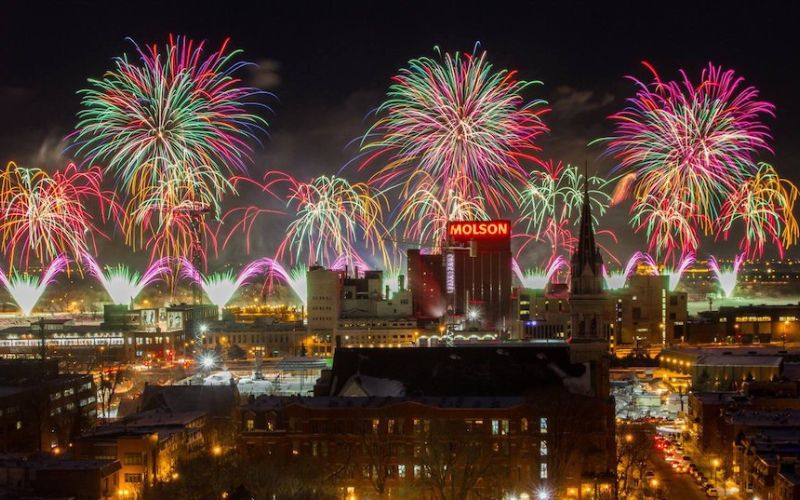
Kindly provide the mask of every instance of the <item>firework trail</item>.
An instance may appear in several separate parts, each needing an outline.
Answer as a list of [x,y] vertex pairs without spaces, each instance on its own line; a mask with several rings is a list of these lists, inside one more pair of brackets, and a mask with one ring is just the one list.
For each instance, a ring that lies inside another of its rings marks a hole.
[[[526,101],[522,94],[531,86],[541,83],[517,80],[515,71],[496,70],[487,61],[485,52],[469,54],[440,54],[438,59],[425,57],[413,60],[394,77],[385,101],[377,110],[378,119],[364,137],[361,146],[366,158],[359,168],[374,164],[380,165],[369,181],[381,189],[399,188],[402,203],[414,205],[404,209],[405,221],[427,207],[447,214],[456,203],[447,197],[478,205],[470,209],[470,214],[499,213],[502,208],[512,208],[516,192],[514,184],[524,181],[526,171],[520,162],[532,158],[537,149],[534,140],[547,130],[541,116],[548,111],[543,100]],[[444,208],[417,199],[419,191],[431,191],[442,200]],[[423,234],[415,227],[406,235],[419,237]],[[425,221],[438,220],[440,216],[425,216]],[[429,229],[428,234],[441,234],[441,229]]]
[[59,256],[51,262],[41,277],[36,277],[14,271],[10,278],[0,270],[0,282],[4,285],[11,296],[20,308],[23,316],[28,317],[30,316],[36,304],[43,294],[48,285],[54,280],[57,275],[65,270],[68,264],[68,259],[63,256]]
[[[163,50],[156,44],[140,46],[134,42],[134,58],[124,55],[114,60],[114,68],[101,79],[89,79],[89,88],[80,91],[83,109],[78,113],[79,121],[75,136],[79,151],[91,161],[105,162],[116,175],[120,187],[128,196],[126,223],[136,227],[127,227],[128,243],[151,247],[154,255],[186,256],[190,248],[180,243],[193,238],[183,217],[174,215],[188,204],[204,207],[207,212],[219,214],[221,197],[235,191],[228,177],[234,172],[246,172],[251,146],[267,123],[252,112],[262,91],[244,85],[235,74],[248,64],[236,60],[241,51],[229,51],[227,38],[217,50],[207,50],[204,44],[181,36],[170,36]],[[134,238],[137,233],[149,237]],[[163,237],[162,232],[173,233]]]
[[42,262],[64,255],[80,260],[83,251],[94,247],[96,234],[103,235],[95,223],[95,218],[89,208],[95,202],[101,217],[116,220],[118,209],[113,193],[101,189],[102,171],[95,167],[80,172],[74,164],[70,164],[63,170],[57,171],[51,176],[38,168],[21,168],[11,161],[0,174],[0,243],[7,257],[9,269],[13,271],[16,263],[26,270],[32,258]]
[[798,188],[787,180],[780,178],[771,165],[761,163],[758,170],[753,177],[747,179],[723,205],[717,236],[727,240],[732,227],[739,221],[744,229],[744,235],[741,240],[740,247],[745,256],[755,257],[762,255],[765,243],[772,243],[782,258],[785,249],[796,242],[800,232],[793,210],[798,194]]
[[551,263],[560,252],[571,253],[574,249],[575,237],[570,226],[578,223],[578,217],[573,215],[579,213],[583,202],[584,184],[587,184],[595,227],[597,223],[597,217],[603,215],[609,206],[610,196],[601,189],[605,184],[604,180],[598,176],[585,177],[577,167],[550,160],[546,162],[538,162],[542,169],[532,171],[526,182],[518,191],[518,198],[520,202],[520,222],[525,225],[525,233],[532,235],[531,241],[543,241],[548,243],[551,249]]
[[537,290],[544,290],[551,281],[552,277],[562,269],[566,269],[568,266],[566,261],[562,256],[558,256],[544,269],[528,269],[523,272],[516,259],[512,259],[512,270],[525,288]]
[[634,272],[640,262],[656,265],[649,256],[641,252],[636,252],[628,260],[624,269],[620,271],[613,271],[609,272],[604,265],[603,271],[606,288],[612,290],[623,289],[628,279]]
[[432,248],[438,249],[445,240],[448,221],[469,220],[487,220],[491,219],[481,198],[465,198],[462,193],[451,190],[442,193],[435,179],[425,172],[419,172],[412,175],[417,177],[416,190],[408,195],[400,207],[399,211],[391,230],[402,228],[403,237],[412,240],[422,242],[433,242]]
[[725,298],[732,298],[738,279],[738,274],[746,254],[740,254],[735,257],[732,266],[720,266],[717,260],[714,256],[710,256],[708,260],[708,267],[716,278],[719,286],[722,291]]
[[220,308],[225,307],[239,289],[250,282],[256,277],[264,273],[274,265],[273,259],[267,258],[260,258],[246,265],[237,275],[232,271],[215,273],[204,276],[189,262],[185,259],[181,259],[181,276],[190,281],[199,284],[212,303]]
[[116,266],[106,266],[105,272],[92,256],[84,253],[83,262],[88,268],[89,273],[99,281],[115,304],[132,306],[133,302],[145,287],[158,280],[161,276],[170,272],[170,261],[166,258],[159,259],[148,267],[142,276],[121,263]]
[[291,288],[294,293],[304,306],[307,306],[307,276],[306,278],[307,268],[304,266],[299,266],[288,271],[278,262],[274,261],[267,274],[266,286],[271,289],[273,287],[276,280],[283,283]]
[[685,254],[680,259],[676,267],[672,268],[665,266],[663,273],[668,276],[669,288],[670,292],[675,291],[685,271],[695,262],[695,258],[693,254]]
[[634,199],[632,209],[637,230],[644,230],[656,255],[677,255],[679,250],[696,251],[698,246],[697,231],[713,235],[724,204],[757,171],[754,156],[769,151],[770,133],[762,118],[774,114],[774,105],[758,99],[758,91],[752,86],[746,87],[735,73],[710,64],[701,74],[700,84],[693,84],[684,71],[680,81],[663,81],[651,66],[645,63],[654,76],[650,84],[629,76],[638,89],[624,110],[611,116],[617,127],[613,137],[600,140],[607,144],[607,151],[620,161],[619,170],[623,182],[621,190],[614,194],[615,203],[631,192]]
[[277,176],[279,182],[288,184],[287,206],[297,215],[287,228],[286,235],[279,245],[276,255],[279,260],[284,260],[287,255],[295,262],[303,262],[303,253],[307,254],[305,261],[308,265],[331,265],[336,256],[344,256],[351,264],[356,258],[356,246],[360,243],[382,256],[384,262],[390,262],[385,238],[388,233],[382,222],[383,216],[383,205],[388,203],[382,193],[377,193],[365,183],[352,184],[344,178],[333,176],[319,176],[308,182],[301,182],[285,173],[269,173],[267,177]]

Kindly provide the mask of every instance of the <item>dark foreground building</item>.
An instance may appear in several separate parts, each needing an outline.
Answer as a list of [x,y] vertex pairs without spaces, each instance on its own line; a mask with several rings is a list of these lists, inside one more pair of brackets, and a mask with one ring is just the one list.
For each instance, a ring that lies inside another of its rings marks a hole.
[[606,393],[598,393],[596,365],[589,363],[571,363],[569,345],[527,345],[408,349],[337,349],[332,370],[319,381],[314,398],[263,396],[242,408],[241,450],[254,459],[265,455],[304,456],[315,462],[336,482],[342,493],[367,498],[382,495],[424,498],[435,492],[459,490],[465,499],[496,492],[531,498],[544,491],[553,497],[613,498],[615,458],[613,403]]
[[52,451],[58,448],[65,449],[74,437],[95,423],[97,409],[96,390],[92,376],[88,374],[59,374],[58,360],[0,360],[0,452]]

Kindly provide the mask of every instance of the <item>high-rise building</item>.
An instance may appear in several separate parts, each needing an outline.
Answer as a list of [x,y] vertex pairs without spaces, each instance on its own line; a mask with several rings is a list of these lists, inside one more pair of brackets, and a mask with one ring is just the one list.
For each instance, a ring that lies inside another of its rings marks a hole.
[[308,295],[307,299],[308,329],[311,334],[331,335],[334,333],[341,309],[342,288],[345,273],[326,269],[320,266],[312,266],[306,274]]
[[445,277],[446,291],[449,295],[448,310],[456,316],[471,316],[471,312],[496,327],[504,326],[510,318],[511,310],[512,273],[511,266],[511,223],[505,219],[491,221],[453,221],[448,224],[448,246],[445,256]]
[[415,317],[427,319],[437,319],[447,315],[468,318],[473,321],[477,318],[496,327],[502,327],[511,317],[511,294],[512,282],[510,238],[512,225],[506,220],[487,221],[451,221],[448,225],[443,253],[423,254],[417,248],[407,252],[409,284],[413,300]]

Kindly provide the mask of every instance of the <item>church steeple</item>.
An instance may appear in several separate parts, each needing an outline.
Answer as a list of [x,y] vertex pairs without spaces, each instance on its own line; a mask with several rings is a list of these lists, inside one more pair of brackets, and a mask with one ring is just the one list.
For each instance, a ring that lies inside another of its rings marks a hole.
[[585,166],[584,179],[584,189],[578,241],[577,247],[571,258],[571,294],[598,294],[603,293],[603,259],[596,245],[594,231],[592,226],[591,203],[588,184],[589,183],[588,170]]

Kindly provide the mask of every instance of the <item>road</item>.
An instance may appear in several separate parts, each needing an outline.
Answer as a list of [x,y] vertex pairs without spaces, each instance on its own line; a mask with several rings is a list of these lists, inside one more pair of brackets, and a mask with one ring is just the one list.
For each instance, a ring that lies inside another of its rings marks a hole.
[[650,460],[657,478],[661,485],[661,492],[662,498],[669,499],[691,500],[696,499],[706,499],[707,497],[696,484],[691,475],[686,473],[682,474],[678,473],[664,460],[663,455],[660,451],[654,448]]

